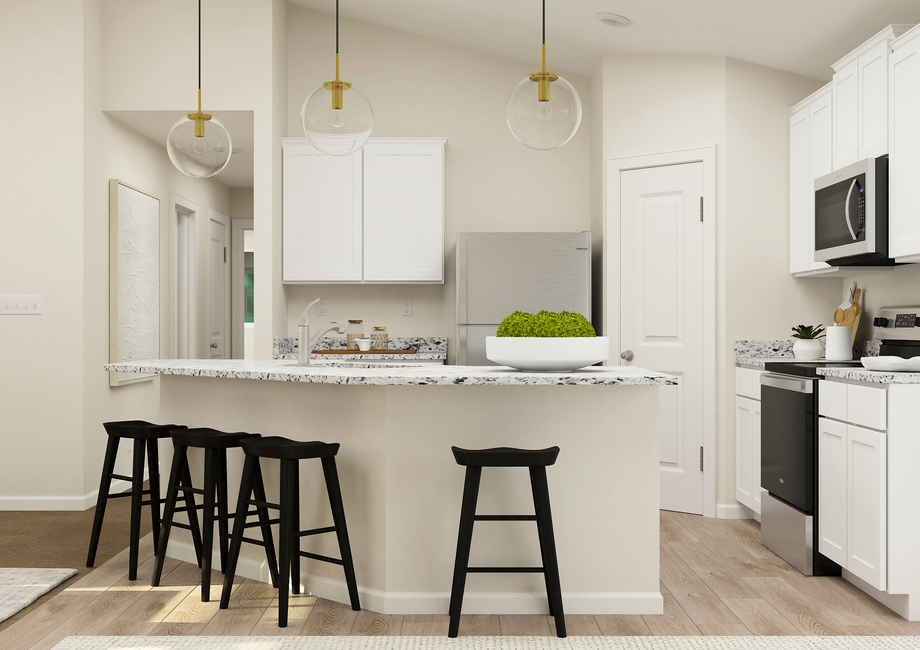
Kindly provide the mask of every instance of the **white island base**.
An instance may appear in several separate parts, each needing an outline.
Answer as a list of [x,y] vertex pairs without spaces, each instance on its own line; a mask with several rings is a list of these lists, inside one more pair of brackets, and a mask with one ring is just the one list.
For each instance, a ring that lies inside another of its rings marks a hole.
[[[623,385],[482,385],[351,385],[261,380],[168,375],[161,377],[161,422],[341,443],[337,461],[362,608],[388,614],[447,614],[465,469],[456,464],[449,447],[484,448],[503,446],[530,448],[561,447],[557,463],[547,469],[565,612],[569,614],[661,614],[663,603],[659,588],[658,385]],[[469,574],[462,612],[470,614],[546,614],[548,608],[541,574]],[[476,522],[470,566],[540,566],[539,546],[534,522]],[[528,471],[518,468],[484,468],[477,513],[481,514],[533,514]],[[308,529],[332,524],[319,461],[301,461],[301,526]],[[341,567],[303,558],[300,579],[307,592],[347,604],[348,599]],[[237,574],[269,582],[263,548],[244,543]],[[173,528],[168,556],[194,562],[195,558],[187,531]],[[302,549],[338,558],[334,534],[302,539]],[[231,451],[229,463],[231,511],[235,509],[243,452]],[[277,502],[279,478],[277,461],[262,460],[269,502]],[[194,482],[200,485],[202,456],[199,450],[189,450]],[[165,479],[172,453],[163,446],[161,465]],[[246,534],[259,538],[258,527]]]

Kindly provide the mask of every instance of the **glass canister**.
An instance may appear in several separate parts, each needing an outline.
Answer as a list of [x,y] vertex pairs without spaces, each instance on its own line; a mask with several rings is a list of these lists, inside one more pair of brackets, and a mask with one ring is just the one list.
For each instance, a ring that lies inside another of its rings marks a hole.
[[353,350],[357,350],[358,346],[355,339],[364,338],[363,320],[349,320],[346,330],[346,349]]
[[376,350],[384,350],[388,349],[388,335],[386,327],[376,326],[372,328],[371,339],[371,349]]

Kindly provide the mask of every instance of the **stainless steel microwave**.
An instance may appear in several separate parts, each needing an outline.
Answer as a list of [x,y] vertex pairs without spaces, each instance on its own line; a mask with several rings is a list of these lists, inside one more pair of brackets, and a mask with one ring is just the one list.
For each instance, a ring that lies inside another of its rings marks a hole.
[[883,157],[862,160],[815,180],[814,260],[839,265],[855,265],[866,264],[885,265],[893,263],[888,259],[888,157]]

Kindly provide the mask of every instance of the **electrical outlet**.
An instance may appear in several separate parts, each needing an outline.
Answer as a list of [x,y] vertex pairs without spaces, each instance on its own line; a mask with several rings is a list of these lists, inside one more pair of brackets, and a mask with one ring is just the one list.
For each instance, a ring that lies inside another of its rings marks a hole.
[[402,300],[402,316],[412,316],[412,300]]
[[6,295],[0,297],[0,314],[38,315],[42,314],[42,297],[39,295]]
[[326,300],[320,300],[317,304],[316,308],[316,312],[317,316],[327,316],[326,305]]

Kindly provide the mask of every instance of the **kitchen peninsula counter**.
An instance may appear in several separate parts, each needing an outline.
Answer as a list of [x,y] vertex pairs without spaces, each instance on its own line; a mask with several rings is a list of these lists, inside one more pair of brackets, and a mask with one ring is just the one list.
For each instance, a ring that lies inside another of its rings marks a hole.
[[[558,445],[562,452],[547,472],[566,614],[660,614],[658,538],[659,522],[659,392],[675,390],[676,377],[632,367],[594,367],[567,373],[522,372],[503,367],[346,365],[333,363],[315,367],[292,367],[289,360],[158,360],[107,365],[105,369],[159,374],[160,422],[341,443],[337,461],[362,606],[386,614],[447,614],[464,474],[453,458],[450,447],[481,448],[504,446],[536,449]],[[522,573],[469,575],[463,611],[470,614],[548,613],[542,575]],[[528,522],[478,522],[473,540],[470,566],[540,566],[540,554],[535,526]],[[479,514],[525,514],[534,512],[528,472],[519,468],[490,468],[483,472],[478,509]],[[317,528],[331,521],[319,463],[301,462],[301,524]],[[340,567],[304,559],[300,578],[308,592],[342,602],[349,602]],[[244,543],[238,570],[239,575],[269,582],[263,549]],[[167,554],[180,560],[195,561],[187,531],[173,529]],[[334,535],[304,538],[302,549],[338,558]],[[229,488],[234,507],[242,463],[242,452],[230,450]],[[268,500],[276,502],[279,482],[277,462],[263,461]],[[163,487],[171,458],[171,445],[161,444]],[[201,481],[201,455],[190,454],[195,484]]]

